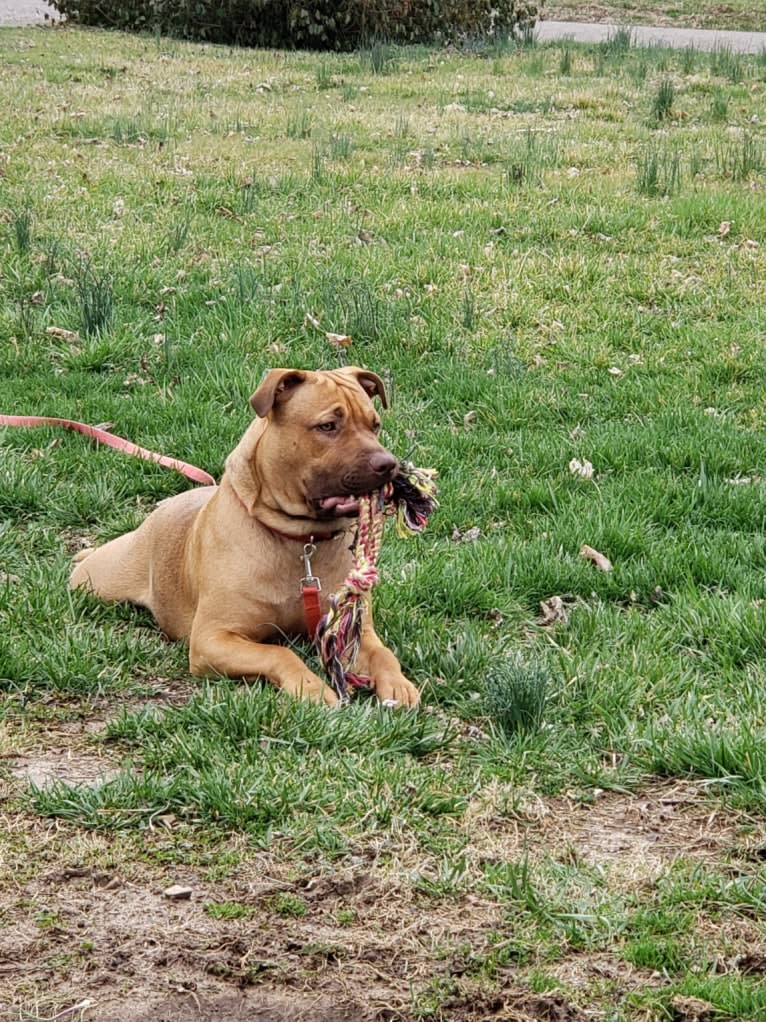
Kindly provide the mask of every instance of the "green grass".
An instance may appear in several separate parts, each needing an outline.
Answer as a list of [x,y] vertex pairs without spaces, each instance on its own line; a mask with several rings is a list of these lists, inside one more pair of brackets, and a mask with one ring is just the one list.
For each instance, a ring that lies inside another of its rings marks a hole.
[[[287,701],[257,686],[189,681],[184,645],[165,642],[145,613],[66,591],[70,555],[84,539],[101,542],[137,525],[158,501],[189,485],[174,474],[51,430],[0,432],[0,737],[37,751],[56,746],[56,725],[109,709],[106,733],[81,738],[121,767],[115,779],[96,787],[59,785],[14,796],[24,818],[55,817],[74,832],[140,842],[170,816],[195,848],[235,836],[245,850],[267,848],[304,870],[376,859],[429,906],[482,898],[497,915],[467,974],[497,986],[510,966],[527,968],[532,991],[572,955],[603,954],[638,971],[637,987],[611,1018],[668,1017],[672,995],[704,997],[725,1017],[754,1017],[763,996],[751,976],[716,973],[717,956],[738,950],[715,926],[763,916],[763,876],[735,874],[720,860],[705,875],[664,866],[634,882],[553,845],[545,855],[485,846],[525,817],[529,804],[597,807],[603,791],[635,791],[659,778],[696,779],[716,809],[761,822],[766,812],[766,590],[763,281],[766,246],[762,60],[635,48],[623,35],[606,47],[474,47],[462,52],[374,47],[362,54],[256,53],[92,32],[0,33],[5,114],[0,134],[0,412],[58,415],[114,424],[115,432],[218,473],[249,420],[248,398],[268,366],[334,367],[324,330],[353,336],[348,358],[384,374],[393,406],[384,419],[387,444],[440,475],[440,510],[420,540],[386,539],[375,621],[423,692],[422,711],[391,716],[364,699],[339,713]],[[442,971],[412,990],[411,1017],[437,1017],[461,985]],[[226,890],[205,896],[206,916],[225,925],[249,918],[250,901]],[[286,891],[266,906],[285,925],[313,918],[309,895]],[[497,687],[497,664],[512,651],[514,666],[542,685]],[[137,705],[177,684],[191,691],[181,704]],[[560,595],[566,616],[540,625],[540,602]],[[579,555],[585,543],[607,555],[614,569],[603,573]],[[337,904],[332,918],[351,930],[359,907]],[[590,480],[569,471],[573,458],[594,465]],[[588,997],[603,1007],[612,995],[593,984]],[[166,854],[187,863],[194,853],[180,843]],[[207,864],[211,876],[228,876],[224,860]],[[653,969],[665,976],[662,990],[644,979]]]

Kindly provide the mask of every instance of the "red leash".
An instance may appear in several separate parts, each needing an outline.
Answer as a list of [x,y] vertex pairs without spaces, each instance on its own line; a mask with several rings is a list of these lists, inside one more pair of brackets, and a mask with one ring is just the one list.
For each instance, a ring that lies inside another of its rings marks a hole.
[[205,485],[216,485],[215,479],[205,471],[183,461],[153,452],[139,446],[123,438],[113,435],[104,429],[73,420],[49,417],[5,415],[0,414],[0,426],[19,427],[58,426],[81,433],[96,440],[97,442],[131,455],[154,462],[164,467],[174,469],[193,481]]

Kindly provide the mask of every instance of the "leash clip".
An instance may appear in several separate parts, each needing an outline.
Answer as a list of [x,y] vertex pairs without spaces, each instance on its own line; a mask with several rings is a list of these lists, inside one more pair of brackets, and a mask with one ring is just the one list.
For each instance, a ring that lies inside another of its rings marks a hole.
[[302,556],[304,568],[304,576],[301,580],[301,588],[309,587],[321,591],[321,584],[319,578],[312,574],[311,563],[311,558],[316,552],[316,545],[312,542],[304,544]]

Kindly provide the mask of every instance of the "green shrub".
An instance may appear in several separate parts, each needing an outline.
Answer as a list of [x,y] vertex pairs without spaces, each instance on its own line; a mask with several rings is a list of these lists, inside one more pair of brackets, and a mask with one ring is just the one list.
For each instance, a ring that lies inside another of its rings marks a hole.
[[82,24],[132,31],[155,32],[189,39],[230,44],[295,48],[348,50],[377,39],[404,44],[453,40],[480,35],[523,34],[534,22],[539,5],[533,0],[361,0],[186,0],[127,0],[119,4],[104,4],[102,0],[52,0],[53,6],[63,15]]

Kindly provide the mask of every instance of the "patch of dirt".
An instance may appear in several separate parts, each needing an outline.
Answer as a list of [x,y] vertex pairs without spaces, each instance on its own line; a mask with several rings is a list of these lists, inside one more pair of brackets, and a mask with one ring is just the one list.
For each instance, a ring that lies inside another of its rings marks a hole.
[[42,789],[48,788],[59,782],[72,785],[95,787],[112,779],[119,773],[119,768],[106,758],[76,754],[70,749],[63,749],[59,752],[49,752],[44,754],[13,757],[9,762],[9,772],[14,778]]
[[[9,833],[27,841],[26,848],[4,862],[11,869],[30,860],[29,850],[39,846],[39,861],[13,883],[6,873],[0,896],[0,1018],[18,1020],[23,1009],[44,1017],[89,1002],[65,1018],[114,1022],[179,1022],[183,1019],[315,1020],[319,1022],[378,1022],[413,1019],[411,991],[426,988],[436,977],[453,985],[454,993],[444,1004],[444,1016],[459,1022],[484,1018],[579,1020],[576,1010],[544,1012],[509,970],[491,997],[478,982],[465,975],[459,956],[444,954],[444,948],[469,948],[477,956],[490,951],[492,934],[504,926],[503,908],[472,895],[446,905],[429,899],[414,902],[410,880],[362,858],[350,867],[296,878],[296,866],[255,850],[225,880],[211,881],[202,866],[151,866],[134,853],[128,862],[118,839],[98,834],[78,839],[77,828],[29,823],[20,814],[6,818]],[[281,916],[274,906],[275,895],[289,892],[302,902],[304,915]],[[245,918],[216,919],[205,906],[226,902],[243,907]],[[172,901],[162,893],[172,883],[186,884],[194,890],[190,900]],[[170,843],[167,833],[156,835],[155,851]]]
[[195,996],[192,990],[185,995],[181,994],[154,1004],[145,1012],[136,1015],[133,1008],[110,1015],[110,1022],[187,1022],[192,1018],[214,1022],[234,1022],[241,1019],[250,1022],[309,1022],[356,1022],[360,1017],[354,1007],[345,1008],[310,997],[293,994],[286,996],[277,992],[259,993],[244,991],[238,994],[203,1000]]
[[[741,823],[736,813],[712,803],[702,787],[688,781],[654,785],[642,795],[628,795],[601,791],[594,802],[585,803],[566,796],[547,800],[531,798],[519,804],[518,792],[508,791],[503,785],[488,785],[471,805],[465,822],[473,836],[472,853],[481,859],[551,856],[590,864],[631,875],[654,876],[679,857],[715,860],[734,850],[739,857],[748,854],[737,842]],[[752,829],[750,842],[760,847],[766,837],[766,823]]]
[[650,25],[655,26],[724,29],[746,29],[752,19],[725,5],[715,6],[699,5],[699,10],[680,10],[677,5],[613,3],[605,2],[575,3],[568,0],[546,0],[544,11],[544,20],[625,25]]
[[[38,820],[19,812],[0,817],[0,1019],[18,1022],[23,1010],[42,1018],[70,1009],[65,1022],[179,1022],[183,1019],[343,1022],[405,1022],[416,1017],[413,997],[440,985],[440,1017],[451,1021],[583,1022],[582,1008],[595,988],[626,992],[653,984],[651,977],[608,953],[572,954],[545,966],[571,993],[532,994],[518,965],[498,966],[490,985],[471,965],[491,958],[498,934],[513,935],[506,908],[475,893],[442,900],[414,894],[413,875],[437,870],[441,856],[427,857],[392,838],[384,846],[365,848],[335,868],[306,865],[279,852],[253,849],[242,835],[223,839],[211,848],[186,828],[160,824],[140,834],[98,834],[56,822]],[[678,856],[725,861],[744,854],[736,814],[723,814],[694,784],[654,785],[639,796],[605,793],[589,806],[564,798],[507,803],[512,794],[498,785],[485,790],[472,805],[466,823],[472,837],[468,869],[475,877],[487,859],[559,858],[596,864],[612,880],[651,878]],[[761,969],[763,949],[738,917],[739,934],[724,942],[733,963],[749,953],[752,973]],[[766,825],[748,819],[748,841],[766,844]],[[190,900],[172,900],[162,893],[173,883],[192,888]],[[87,784],[102,760],[70,768]],[[213,907],[226,903],[237,908],[236,918],[221,918]],[[278,899],[288,893],[299,909],[287,916]]]
[[189,677],[171,678],[150,678],[144,681],[146,692],[140,696],[119,691],[87,699],[67,698],[59,694],[52,696],[40,695],[31,709],[25,706],[17,710],[12,696],[8,697],[3,707],[4,717],[0,724],[0,762],[7,757],[27,758],[29,751],[44,744],[46,748],[66,746],[75,755],[86,749],[92,754],[93,745],[92,736],[101,735],[108,724],[125,713],[136,713],[168,705],[175,706],[185,704],[200,688],[200,681]]

